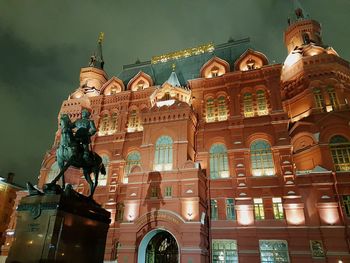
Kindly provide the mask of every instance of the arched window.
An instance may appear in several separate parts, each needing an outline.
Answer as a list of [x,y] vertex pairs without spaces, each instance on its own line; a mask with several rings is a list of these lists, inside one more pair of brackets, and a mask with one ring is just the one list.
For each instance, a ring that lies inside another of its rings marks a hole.
[[268,114],[268,110],[267,106],[266,95],[264,90],[259,90],[256,92],[257,106],[257,112],[259,116],[266,115]]
[[252,98],[252,94],[250,93],[245,93],[243,97],[244,109],[244,116],[247,117],[253,117],[254,115],[253,102]]
[[228,178],[229,176],[228,159],[227,154],[227,150],[224,144],[214,144],[210,149],[210,177],[211,179],[224,178]]
[[99,129],[99,135],[106,135],[108,131],[109,127],[109,118],[108,114],[104,114],[101,120],[101,123]]
[[126,165],[124,171],[124,183],[128,183],[128,176],[131,171],[132,168],[136,165],[140,165],[141,157],[140,153],[136,151],[132,151],[134,152],[129,153],[126,159]]
[[265,141],[261,140],[257,140],[252,143],[250,147],[251,162],[252,172],[253,176],[270,176],[275,174],[274,164],[273,159],[271,148],[269,143]]
[[128,124],[128,132],[131,132],[138,131],[142,130],[140,126],[139,116],[137,111],[136,110],[132,110],[129,115]]
[[138,83],[137,81],[137,85],[136,83],[138,90],[143,90],[145,86],[145,81],[141,79]]
[[119,222],[123,221],[124,217],[124,207],[125,207],[123,203],[118,203],[116,206],[116,221]]
[[173,140],[168,136],[161,136],[157,141],[155,147],[155,155],[154,166],[154,170],[159,171],[170,170],[172,169],[173,155]]
[[310,42],[310,37],[308,33],[303,33],[302,35],[304,44],[309,44]]
[[59,171],[60,170],[57,162],[55,162],[51,165],[50,170],[48,174],[46,179],[46,183],[49,183],[58,175]]
[[332,110],[336,109],[338,105],[338,101],[336,95],[336,93],[333,87],[328,87],[327,90],[329,96],[330,104],[332,107],[331,111]]
[[217,77],[219,73],[219,68],[217,66],[213,66],[210,71],[211,71],[211,77]]
[[314,89],[313,90],[315,100],[315,104],[316,108],[320,109],[322,112],[324,108],[324,100],[321,89],[317,88],[316,88]]
[[118,127],[117,120],[117,113],[113,113],[111,117],[110,126],[110,132],[108,133],[112,134],[115,133]]
[[207,98],[206,105],[206,121],[209,122],[214,122],[215,120],[215,105],[214,100],[213,98],[209,98],[208,100]]
[[330,147],[334,165],[336,171],[350,171],[350,141],[346,138],[342,136],[338,135],[331,137],[330,143]]
[[105,167],[106,173],[104,176],[101,172],[99,175],[98,180],[98,186],[106,186],[107,184],[108,173],[109,157],[107,155],[103,155],[101,156],[102,160],[102,161]]
[[226,98],[224,96],[220,96],[218,99],[218,120],[221,121],[227,120],[228,115],[227,111]]

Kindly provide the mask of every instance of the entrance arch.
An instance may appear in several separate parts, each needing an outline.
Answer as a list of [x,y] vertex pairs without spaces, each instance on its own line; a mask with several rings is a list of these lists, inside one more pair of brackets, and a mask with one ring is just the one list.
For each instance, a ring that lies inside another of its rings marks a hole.
[[169,232],[163,229],[155,229],[146,234],[140,243],[138,250],[138,263],[176,263],[180,262],[180,258],[179,247],[178,243],[174,236]]

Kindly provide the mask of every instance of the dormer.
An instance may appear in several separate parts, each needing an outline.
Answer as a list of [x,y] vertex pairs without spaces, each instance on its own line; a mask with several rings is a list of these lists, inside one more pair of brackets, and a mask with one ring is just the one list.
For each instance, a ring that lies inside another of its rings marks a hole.
[[268,60],[266,56],[262,53],[251,49],[248,49],[238,58],[234,64],[234,69],[238,71],[245,71],[258,69],[268,64]]
[[143,90],[149,87],[153,86],[153,81],[151,77],[147,74],[141,71],[139,73],[130,80],[127,86],[127,89],[133,91]]
[[204,64],[200,70],[200,73],[201,77],[206,78],[211,78],[220,76],[230,71],[230,67],[229,63],[222,59],[217,57],[214,57]]
[[116,77],[112,77],[109,81],[105,83],[101,89],[100,95],[101,94],[105,95],[107,96],[116,94],[124,90],[125,88],[123,83],[120,79]]
[[191,90],[186,88],[186,87],[181,86],[176,73],[175,70],[175,66],[170,76],[166,82],[164,82],[162,86],[154,91],[154,92],[150,97],[152,108],[155,104],[159,107],[166,105],[168,106],[172,105],[176,101],[180,101],[185,102],[190,105],[191,103]]

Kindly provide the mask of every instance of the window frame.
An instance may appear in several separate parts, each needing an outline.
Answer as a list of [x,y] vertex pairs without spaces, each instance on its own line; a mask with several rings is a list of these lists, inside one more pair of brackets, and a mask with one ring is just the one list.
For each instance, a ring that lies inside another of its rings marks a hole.
[[[211,262],[214,263],[238,263],[239,261],[237,240],[231,239],[212,239],[211,242],[211,252],[212,250],[211,257]],[[219,254],[218,257],[223,256],[223,260],[219,259],[215,261],[214,257],[217,256],[215,252],[217,251],[220,253],[221,250],[224,250],[223,254]],[[232,243],[228,245],[232,247],[232,249],[229,248],[225,245],[229,243]],[[232,258],[228,260],[226,260],[227,256],[231,257]],[[227,251],[232,252],[228,255]],[[216,250],[215,246],[216,247],[218,248]]]
[[[259,240],[259,249],[260,259],[261,263],[272,263],[276,262],[285,263],[290,263],[290,260],[288,242],[285,240],[273,240],[265,239],[263,240]],[[269,242],[276,243],[276,244],[280,242],[285,244],[286,246],[286,250],[276,250],[275,248],[267,250],[262,250],[262,243],[265,242]],[[287,261],[276,261],[276,256],[278,256],[280,255],[276,253],[284,253],[282,252],[286,253],[287,258],[286,256]],[[263,255],[261,255],[265,252],[270,252],[273,256],[273,260],[263,260]]]
[[[251,172],[254,177],[265,176],[275,176],[276,174],[276,170],[275,165],[272,148],[270,143],[266,140],[258,139],[252,142],[250,146],[250,156]],[[260,146],[262,145],[263,147]]]
[[209,152],[209,163],[210,179],[223,179],[228,178],[230,177],[229,162],[228,156],[227,149],[226,145],[221,143],[216,143],[211,145]]
[[[226,213],[226,219],[229,220],[233,221],[236,220],[235,203],[235,202],[234,198],[227,198],[225,199]],[[227,202],[230,200],[232,200],[232,203]]]
[[255,220],[262,221],[260,220],[265,220],[264,199],[263,201],[263,198],[254,198],[253,201],[254,212],[254,216]]
[[211,207],[210,215],[210,219],[213,220],[218,220],[218,203],[217,199],[210,199],[210,209]]

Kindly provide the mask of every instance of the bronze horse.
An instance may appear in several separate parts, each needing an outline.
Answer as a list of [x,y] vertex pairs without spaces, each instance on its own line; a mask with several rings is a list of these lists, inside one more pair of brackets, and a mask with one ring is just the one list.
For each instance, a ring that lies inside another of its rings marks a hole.
[[[62,176],[62,186],[64,189],[65,185],[64,174],[67,169],[71,166],[78,168],[82,168],[84,176],[90,187],[90,192],[89,197],[93,198],[92,197],[96,188],[98,184],[98,178],[100,171],[103,175],[107,174],[101,157],[97,153],[90,151],[87,159],[83,157],[84,151],[82,144],[74,137],[73,128],[74,126],[70,120],[69,116],[67,114],[63,114],[60,118],[60,123],[61,135],[60,142],[59,146],[56,151],[56,157],[58,165],[60,169],[59,174],[46,186],[50,187],[55,186],[57,182]],[[91,173],[95,174],[94,175],[94,182],[91,177]]]

